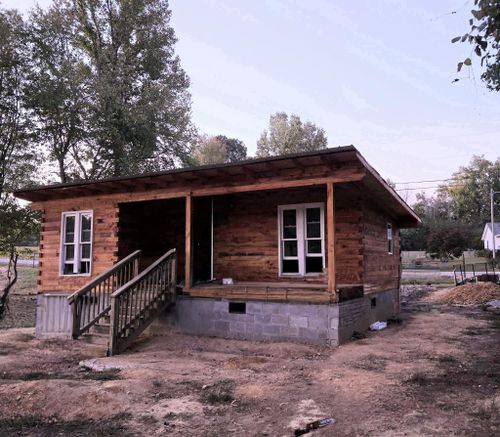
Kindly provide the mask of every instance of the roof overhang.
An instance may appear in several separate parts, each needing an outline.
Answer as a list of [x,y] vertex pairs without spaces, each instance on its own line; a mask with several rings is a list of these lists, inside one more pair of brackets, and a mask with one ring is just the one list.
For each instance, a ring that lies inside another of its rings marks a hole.
[[[25,188],[15,192],[16,197],[36,203],[54,200],[90,196],[151,191],[152,190],[172,190],[176,186],[179,193],[189,193],[195,196],[204,196],[247,191],[257,191],[267,189],[317,185],[327,182],[340,183],[359,183],[399,220],[402,226],[414,227],[420,223],[420,219],[408,205],[366,161],[354,146],[344,146],[317,151],[271,157],[250,159],[233,163],[201,166],[197,167],[176,169],[160,172],[104,179],[96,181],[82,181]],[[322,169],[322,174],[315,174],[316,169]]]

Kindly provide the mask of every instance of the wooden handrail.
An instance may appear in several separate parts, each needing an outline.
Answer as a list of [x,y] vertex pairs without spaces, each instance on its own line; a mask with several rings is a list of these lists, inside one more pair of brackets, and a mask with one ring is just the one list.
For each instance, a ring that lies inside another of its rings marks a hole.
[[72,308],[72,337],[76,338],[88,330],[101,319],[105,317],[111,310],[111,295],[114,291],[130,281],[139,274],[139,259],[142,251],[138,250],[123,259],[106,271],[102,273],[92,280],[79,290],[67,298]]
[[142,331],[169,305],[175,300],[177,271],[177,262],[176,249],[171,249],[141,273],[133,278],[121,287],[111,294],[110,331],[108,355],[113,355],[122,351],[139,336]]
[[69,304],[72,304],[76,297],[84,294],[90,289],[94,287],[109,277],[122,268],[122,266],[133,260],[141,255],[142,251],[141,250],[137,250],[115,264],[109,269],[99,275],[92,280],[83,287],[68,297]]
[[176,249],[172,249],[163,255],[143,271],[139,275],[135,276],[132,280],[125,284],[121,287],[111,294],[111,297],[117,297],[127,291],[127,289],[131,288],[139,282],[145,277],[147,277],[150,273],[152,271],[166,259],[172,255],[176,253]]

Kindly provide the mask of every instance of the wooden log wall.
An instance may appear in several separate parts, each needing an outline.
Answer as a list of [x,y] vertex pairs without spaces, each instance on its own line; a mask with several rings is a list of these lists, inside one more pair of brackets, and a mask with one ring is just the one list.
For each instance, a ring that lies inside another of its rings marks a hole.
[[[375,205],[365,203],[364,212],[363,229],[364,257],[364,285],[365,293],[374,292],[398,288],[400,281],[400,234],[397,222],[386,215]],[[393,254],[388,254],[387,231],[387,223],[391,223],[393,230]]]
[[[106,201],[97,198],[87,197],[83,198],[46,202],[43,206],[40,247],[40,257],[38,287],[39,292],[72,292],[78,290],[94,277],[111,267],[118,259],[118,203]],[[93,248],[91,276],[60,276],[60,268],[61,216],[62,212],[93,210]]]
[[[279,236],[278,221],[278,205],[322,202],[326,202],[326,186],[275,191],[267,191],[216,197],[214,201],[214,274],[216,278],[230,277],[237,281],[272,282],[276,281],[293,282],[327,283],[326,273],[304,277],[279,277],[278,240]],[[336,240],[335,245],[337,276],[337,285],[362,284],[363,270],[361,209],[358,201],[349,197],[357,193],[353,190],[336,189]],[[326,266],[328,261],[326,256]]]

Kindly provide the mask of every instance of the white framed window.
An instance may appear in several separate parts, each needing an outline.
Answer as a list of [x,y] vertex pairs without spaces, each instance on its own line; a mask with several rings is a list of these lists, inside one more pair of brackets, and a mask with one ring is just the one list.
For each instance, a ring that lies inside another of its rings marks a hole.
[[284,205],[278,207],[279,225],[279,276],[315,274],[323,272],[325,265],[324,219],[324,203],[314,203],[312,204],[306,204]]
[[62,214],[61,233],[61,258],[60,275],[90,275],[91,271],[93,226],[92,221],[93,215],[93,211],[75,211],[73,212],[65,212]]
[[391,223],[387,223],[387,244],[388,254],[393,254],[393,230],[392,225]]

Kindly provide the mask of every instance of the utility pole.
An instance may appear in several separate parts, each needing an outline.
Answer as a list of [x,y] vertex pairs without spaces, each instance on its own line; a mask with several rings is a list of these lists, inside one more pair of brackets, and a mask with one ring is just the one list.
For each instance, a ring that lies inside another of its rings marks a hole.
[[494,218],[494,195],[496,194],[500,194],[500,191],[494,191],[492,186],[490,190],[491,210],[491,221],[492,241],[492,251],[493,259],[494,261],[496,256],[495,237],[495,228],[494,223],[495,225]]

